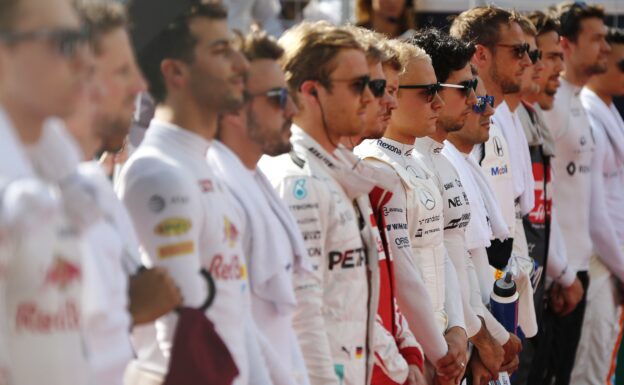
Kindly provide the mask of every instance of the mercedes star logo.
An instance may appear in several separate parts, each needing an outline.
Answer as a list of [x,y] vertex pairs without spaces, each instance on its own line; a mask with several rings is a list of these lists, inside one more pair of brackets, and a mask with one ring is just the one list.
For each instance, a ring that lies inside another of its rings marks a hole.
[[424,189],[421,189],[419,193],[419,197],[421,202],[428,210],[432,210],[435,206],[435,201],[433,196],[428,190]]

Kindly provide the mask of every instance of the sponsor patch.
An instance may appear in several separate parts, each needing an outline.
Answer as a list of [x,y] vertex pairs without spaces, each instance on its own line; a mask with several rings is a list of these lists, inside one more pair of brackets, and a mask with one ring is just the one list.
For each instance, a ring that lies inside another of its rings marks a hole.
[[491,175],[493,176],[497,176],[504,175],[508,174],[508,169],[507,165],[503,165],[505,166],[499,167],[500,166],[491,167]]
[[52,311],[45,306],[40,307],[37,303],[33,302],[18,303],[15,321],[16,330],[19,332],[24,331],[32,333],[37,333],[46,334],[70,331],[80,330],[80,313],[78,305],[74,301],[68,300],[62,305],[57,305]]
[[167,237],[172,236],[177,236],[185,234],[189,232],[192,226],[192,223],[188,218],[175,217],[173,218],[169,218],[164,220],[155,226],[154,233],[158,235]]
[[194,253],[194,241],[184,241],[186,242],[181,242],[173,244],[166,245],[159,247],[157,251],[159,259],[165,259],[174,257],[186,254]]
[[305,185],[306,180],[304,179],[299,179],[295,182],[293,190],[293,195],[296,199],[301,200],[307,197],[307,191]]
[[81,271],[79,267],[61,257],[56,257],[54,263],[46,273],[45,282],[46,285],[56,286],[63,290],[73,282],[79,281],[81,277]]
[[220,254],[214,256],[210,264],[209,269],[210,272],[215,279],[224,280],[234,280],[245,279],[247,276],[246,265],[240,261],[238,256],[233,256],[227,260]]
[[304,240],[304,241],[315,240],[320,240],[321,238],[321,231],[317,231],[305,231],[302,233]]
[[423,189],[419,191],[419,197],[420,201],[423,205],[425,207],[429,210],[432,210],[436,205],[434,198],[430,191],[426,189]]
[[162,197],[158,195],[154,195],[149,198],[148,203],[148,207],[151,211],[155,213],[159,213],[163,211],[166,205],[165,199]]
[[198,181],[200,188],[203,193],[211,192],[215,190],[214,189],[213,183],[211,180],[207,179],[203,180],[200,180]]
[[391,144],[384,141],[380,139],[377,140],[377,145],[382,148],[386,149],[395,153],[398,155],[400,155],[402,154],[402,150]]
[[363,356],[363,351],[364,351],[363,347],[359,346],[357,347],[356,348],[355,355],[356,359],[361,359]]
[[493,142],[494,150],[497,156],[499,157],[503,157],[504,155],[504,153],[502,143],[499,137],[498,136],[494,136],[493,138]]
[[224,242],[228,241],[227,242],[230,248],[233,248],[236,244],[238,237],[239,233],[237,227],[230,221],[228,217],[224,216]]
[[329,251],[329,270],[333,270],[336,265],[343,269],[349,269],[363,266],[365,262],[365,251],[363,248],[353,249],[347,250],[343,252],[337,251]]

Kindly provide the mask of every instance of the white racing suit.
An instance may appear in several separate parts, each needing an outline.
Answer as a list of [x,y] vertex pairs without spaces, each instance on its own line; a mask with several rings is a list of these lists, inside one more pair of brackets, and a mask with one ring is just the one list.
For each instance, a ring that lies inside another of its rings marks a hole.
[[[443,230],[442,199],[433,181],[421,162],[412,156],[413,146],[383,138],[378,140],[366,140],[355,149],[356,154],[368,161],[374,166],[397,174],[402,181],[384,208],[388,243],[394,258],[397,289],[396,297],[416,337],[423,347],[427,358],[434,364],[447,353],[447,349],[443,334],[449,326],[463,326],[463,315],[461,311],[461,300],[456,291],[450,291],[454,295],[447,296],[446,283],[456,283],[457,277],[449,272],[450,265],[443,242]],[[454,313],[453,322],[449,322],[448,308]],[[449,296],[454,298],[454,303],[446,303]]]
[[293,275],[310,274],[311,270],[303,240],[295,220],[287,206],[274,190],[264,174],[258,169],[248,169],[234,152],[224,144],[215,140],[208,153],[207,159],[211,167],[223,181],[234,198],[233,202],[245,215],[242,231],[242,241],[249,268],[249,276],[253,313],[256,324],[266,338],[264,351],[269,353],[266,358],[272,380],[275,385],[290,384],[309,385],[302,353],[292,323],[292,317],[297,305],[293,285]]
[[586,88],[581,91],[581,100],[591,123],[595,147],[593,163],[595,169],[592,174],[591,213],[590,211],[591,233],[595,253],[590,263],[590,282],[587,297],[587,306],[580,340],[571,379],[572,383],[581,385],[600,384],[614,384],[616,360],[620,344],[623,324],[621,284],[624,280],[624,199],[622,193],[624,186],[624,121],[613,104],[607,105],[592,91]]
[[441,154],[443,148],[442,144],[429,137],[416,139],[415,149],[422,157],[425,164],[433,174],[433,179],[443,199],[444,223],[444,243],[449,256],[455,267],[461,289],[462,301],[467,335],[469,339],[479,332],[482,326],[479,316],[483,317],[485,309],[482,303],[479,285],[475,287],[470,283],[478,282],[474,267],[465,243],[465,231],[470,219],[471,214],[470,203],[465,192],[459,175],[448,159]]
[[[404,384],[409,374],[409,366],[417,366],[423,373],[424,369],[424,355],[409,326],[398,305],[396,298],[396,286],[394,264],[391,249],[388,243],[388,237],[384,212],[392,196],[392,192],[376,186],[369,195],[374,214],[372,218],[376,232],[380,237],[378,241],[378,252],[380,287],[379,302],[374,342],[375,362],[372,380],[373,385],[385,385]],[[397,176],[396,181],[400,182]]]
[[0,368],[0,383],[15,385],[46,384],[55,385],[83,385],[88,383],[88,367],[82,346],[81,333],[81,303],[82,283],[81,260],[85,248],[80,233],[92,221],[97,220],[99,211],[95,205],[92,187],[75,173],[80,158],[79,151],[59,121],[53,119],[45,123],[40,140],[27,148],[22,147],[8,116],[0,110],[0,143],[3,160],[0,164],[0,289],[2,311],[0,315],[0,366],[8,362],[8,367]]
[[302,129],[293,125],[291,141],[293,152],[274,158],[263,157],[259,165],[286,202],[296,219],[302,234],[313,269],[313,275],[293,278],[298,304],[293,323],[303,353],[311,385],[341,384],[358,385],[369,383],[372,364],[370,348],[377,303],[377,288],[368,288],[366,243],[360,232],[365,230],[370,211],[362,202],[375,184],[353,171],[353,163],[345,160],[354,156],[341,146],[331,155]]
[[552,162],[553,176],[553,209],[556,214],[552,221],[557,221],[564,242],[570,269],[575,271],[585,290],[584,296],[572,312],[565,316],[552,315],[553,323],[552,331],[555,341],[548,374],[554,373],[558,382],[565,383],[569,382],[582,329],[582,323],[585,312],[588,280],[588,272],[591,258],[594,253],[591,236],[590,213],[592,209],[592,181],[594,149],[594,140],[587,114],[580,100],[580,87],[572,84],[562,77],[560,86],[555,96],[553,109],[544,112],[544,120],[551,133],[555,143],[555,154]]
[[85,241],[89,243],[89,252],[84,255],[83,262],[84,287],[83,294],[83,321],[82,326],[88,356],[92,371],[94,385],[121,385],[126,367],[133,357],[133,353],[129,333],[132,322],[128,307],[128,277],[136,273],[140,265],[138,240],[126,209],[116,196],[111,183],[100,164],[94,161],[82,163],[79,167],[79,171],[82,176],[91,181],[97,190],[98,205],[103,211],[103,218],[91,226],[85,233]]
[[[210,142],[192,132],[169,123],[153,120],[143,142],[125,165],[120,175],[118,193],[130,213],[141,245],[143,261],[148,267],[156,265],[165,267],[181,291],[185,306],[200,307],[207,298],[207,283],[200,273],[201,268],[209,272],[216,286],[216,293],[213,303],[205,312],[232,355],[239,372],[234,384],[245,385],[268,377],[262,355],[258,353],[258,334],[251,313],[247,268],[240,239],[239,224],[241,214],[233,209],[226,189],[210,169],[205,158]],[[171,313],[156,320],[158,346],[165,360],[157,360],[156,356],[139,357],[138,366],[142,369],[162,376],[166,373],[178,316]]]

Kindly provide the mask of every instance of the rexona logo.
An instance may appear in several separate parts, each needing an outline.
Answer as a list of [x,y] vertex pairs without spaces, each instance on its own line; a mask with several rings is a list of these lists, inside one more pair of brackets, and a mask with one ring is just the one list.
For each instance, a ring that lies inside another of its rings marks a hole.
[[508,173],[508,169],[507,165],[501,167],[495,166],[496,167],[491,167],[491,175],[493,176],[497,176],[504,175]]
[[191,230],[192,224],[190,220],[186,218],[176,217],[170,218],[164,220],[155,226],[154,231],[155,234],[168,237],[171,236],[177,236],[185,234]]
[[363,248],[347,250],[343,252],[337,251],[333,251],[329,252],[329,270],[333,270],[335,266],[339,266],[340,268],[345,269],[353,268],[363,266],[365,261],[365,253]]
[[381,140],[377,140],[377,145],[382,148],[386,149],[400,155],[402,154],[402,151],[400,149],[393,145]]

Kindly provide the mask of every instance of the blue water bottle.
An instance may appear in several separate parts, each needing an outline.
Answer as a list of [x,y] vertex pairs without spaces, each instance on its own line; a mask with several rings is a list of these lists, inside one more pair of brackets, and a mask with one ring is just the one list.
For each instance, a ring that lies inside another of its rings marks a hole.
[[[503,277],[495,281],[493,290],[490,299],[490,308],[493,315],[505,328],[510,333],[516,334],[518,326],[518,303],[519,295],[517,292],[516,285],[512,278],[512,274],[508,271]],[[507,372],[500,372],[497,380],[489,382],[489,385],[511,385],[511,379]]]
[[495,318],[511,333],[516,334],[518,323],[518,300],[519,296],[517,292],[516,285],[512,278],[511,272],[507,272],[505,276],[495,281],[490,300],[491,311]]

